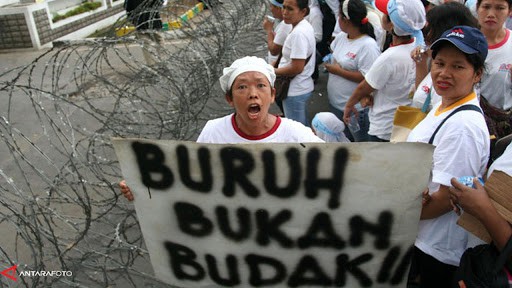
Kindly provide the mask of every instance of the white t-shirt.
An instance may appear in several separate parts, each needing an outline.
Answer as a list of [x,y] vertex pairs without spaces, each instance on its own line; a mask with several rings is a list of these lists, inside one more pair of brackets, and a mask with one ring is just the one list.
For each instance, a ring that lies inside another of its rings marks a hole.
[[[331,44],[333,59],[345,69],[352,71],[358,71],[365,75],[380,54],[380,50],[374,39],[369,36],[365,35],[359,38],[352,40],[348,38],[346,33],[341,32],[334,40]],[[336,108],[343,111],[346,103],[356,88],[359,83],[351,81],[338,75],[329,73],[327,88],[328,95],[330,104]],[[361,109],[359,105],[358,110]]]
[[305,19],[312,25],[314,31],[314,35],[316,43],[320,42],[322,40],[323,32],[323,15],[318,5],[312,5],[314,6],[310,6],[310,11],[308,15],[307,15]]
[[[490,149],[489,134],[483,115],[475,111],[460,111],[446,121],[435,136],[433,143],[436,147],[433,156],[433,166],[431,174],[431,179],[428,186],[430,194],[439,190],[440,185],[451,186],[450,180],[454,177],[467,176],[482,176],[485,171]],[[468,232],[456,224],[458,216],[455,212],[451,211],[435,219],[421,220],[419,224],[419,230],[415,244],[420,250],[442,262],[451,265],[458,266],[460,258],[467,246],[468,238]],[[436,115],[441,103],[438,103],[428,114],[425,119],[412,130],[408,137],[408,142],[419,142],[428,143],[435,130],[446,117],[455,109],[461,106],[462,104]],[[471,104],[479,106],[479,102],[474,93],[474,98],[464,104]]]
[[294,121],[290,119],[277,117],[277,120],[273,128],[265,134],[256,137],[247,135],[238,129],[234,120],[235,114],[231,114],[223,117],[208,121],[201,132],[197,140],[198,143],[254,143],[263,142],[286,143],[315,142],[325,142],[316,136],[311,129],[298,122]]
[[[488,179],[491,175],[494,170],[501,171],[512,177],[512,144],[509,144],[506,149],[501,156],[492,163],[487,172],[487,177]],[[482,244],[487,244],[479,238],[469,232],[468,239],[468,243],[467,247],[473,247]]]
[[489,102],[491,104],[499,108],[508,110],[508,109],[512,108],[512,76],[510,70],[512,67],[512,42],[511,31],[507,29],[505,39],[500,43],[489,47],[488,54],[485,62],[486,68],[482,77],[480,88],[480,94],[484,96]]
[[380,55],[365,76],[365,79],[370,86],[375,89],[373,106],[369,109],[369,115],[370,125],[368,134],[387,140],[390,139],[394,115],[397,107],[401,105],[411,105],[414,92],[415,76],[415,64],[410,55],[411,50],[416,46],[413,40],[409,43],[390,47]]
[[506,149],[503,153],[499,158],[495,160],[489,168],[487,175],[487,177],[491,177],[490,176],[494,170],[502,171],[509,175],[510,176],[512,176],[512,144],[509,144]]
[[333,14],[337,18],[338,18],[340,9],[340,1],[338,0],[325,0],[325,1],[329,7],[330,7]]
[[381,49],[382,51],[382,48],[386,39],[386,33],[384,29],[382,28],[380,11],[377,10],[373,8],[369,8],[368,9],[369,5],[366,5],[368,10],[367,17],[372,25],[374,29],[374,31],[376,38],[377,43]]
[[[278,45],[283,46],[286,39],[288,35],[292,29],[292,25],[288,24],[287,25],[284,21],[280,21],[275,25],[274,32],[275,34],[273,43]],[[272,55],[269,51],[268,53],[268,62],[269,64],[273,64],[277,59],[279,55]]]
[[334,27],[334,29],[331,36],[335,38],[342,32],[341,28],[339,24],[339,18],[336,18],[336,23]]
[[278,67],[282,67],[291,65],[291,59],[302,59],[306,60],[309,56],[310,58],[308,62],[301,73],[297,75],[291,80],[288,95],[290,97],[302,95],[312,92],[314,89],[314,83],[311,77],[314,71],[315,65],[316,42],[315,42],[313,26],[306,20],[304,19],[294,27],[286,39],[282,51],[283,55]]
[[433,85],[433,81],[430,72],[429,72],[422,81],[416,90],[414,94],[411,106],[419,108],[422,108],[429,93],[431,93],[431,99],[429,107],[429,110],[441,101],[441,96],[437,94]]
[[[367,12],[367,17],[369,21],[372,25],[374,29],[374,33],[376,37],[377,44],[378,44],[380,49],[382,50],[382,48],[386,39],[386,33],[384,29],[382,27],[381,21],[382,13],[369,5],[366,5],[368,13]],[[332,35],[332,37],[337,37],[342,30],[339,24],[339,19],[337,19]]]

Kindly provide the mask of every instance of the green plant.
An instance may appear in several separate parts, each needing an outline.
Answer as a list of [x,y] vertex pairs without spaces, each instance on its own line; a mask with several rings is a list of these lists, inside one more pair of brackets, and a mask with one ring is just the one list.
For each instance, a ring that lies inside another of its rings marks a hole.
[[91,11],[101,7],[101,3],[99,2],[86,2],[75,8],[67,12],[63,15],[57,13],[52,19],[53,23],[76,15]]

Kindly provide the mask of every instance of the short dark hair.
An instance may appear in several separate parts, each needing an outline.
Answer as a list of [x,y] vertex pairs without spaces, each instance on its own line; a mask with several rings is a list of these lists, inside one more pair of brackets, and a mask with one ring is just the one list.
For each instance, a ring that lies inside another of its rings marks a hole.
[[297,5],[300,10],[307,9],[306,17],[308,15],[309,15],[310,10],[309,7],[309,0],[296,0]]
[[448,3],[436,6],[427,12],[426,17],[428,25],[423,30],[426,42],[431,44],[436,40],[440,38],[445,31],[455,26],[468,26],[478,28],[478,21],[471,13],[469,9],[463,4],[456,2],[448,2]]

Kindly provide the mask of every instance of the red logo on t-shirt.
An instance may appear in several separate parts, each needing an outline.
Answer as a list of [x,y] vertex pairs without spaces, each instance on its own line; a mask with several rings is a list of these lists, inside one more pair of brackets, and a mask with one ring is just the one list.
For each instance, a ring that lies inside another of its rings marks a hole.
[[356,58],[357,55],[355,53],[349,52],[345,55],[349,58],[352,59],[352,60]]
[[504,63],[500,65],[499,70],[500,71],[506,72],[512,69],[512,64],[508,64]]

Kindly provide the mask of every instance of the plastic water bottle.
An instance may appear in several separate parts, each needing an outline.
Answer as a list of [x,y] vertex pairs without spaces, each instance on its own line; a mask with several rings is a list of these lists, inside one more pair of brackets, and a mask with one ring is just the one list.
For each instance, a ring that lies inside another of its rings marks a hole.
[[476,178],[477,178],[481,185],[484,185],[484,182],[482,178],[480,177],[466,176],[462,176],[457,178],[457,181],[465,185],[466,186],[473,188],[476,188],[473,182],[473,179]]
[[348,124],[348,127],[351,133],[353,134],[359,131],[360,130],[360,126],[359,125],[358,120],[355,114],[352,114],[350,118],[350,120]]
[[322,60],[324,63],[328,63],[332,64],[332,55],[331,53],[326,55],[322,58]]

